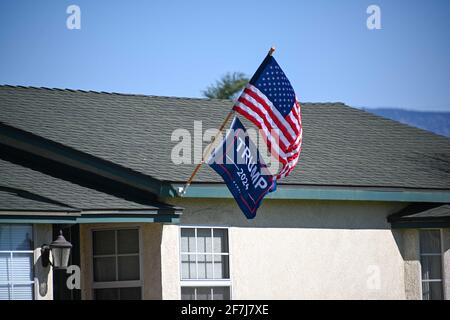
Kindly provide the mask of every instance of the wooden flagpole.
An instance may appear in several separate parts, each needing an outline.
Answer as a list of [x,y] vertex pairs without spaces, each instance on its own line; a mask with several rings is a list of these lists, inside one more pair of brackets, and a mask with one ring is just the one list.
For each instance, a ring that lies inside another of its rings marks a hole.
[[[192,182],[195,176],[205,161],[205,157],[208,156],[208,155],[213,144],[221,133],[229,120],[235,112],[233,108],[228,114],[222,124],[213,141],[209,144],[207,148],[202,155],[201,163],[197,164],[197,165],[186,183],[184,187],[180,187],[178,191],[180,196],[183,196]],[[272,56],[273,52],[275,51],[275,47],[272,46],[268,52],[268,56]]]

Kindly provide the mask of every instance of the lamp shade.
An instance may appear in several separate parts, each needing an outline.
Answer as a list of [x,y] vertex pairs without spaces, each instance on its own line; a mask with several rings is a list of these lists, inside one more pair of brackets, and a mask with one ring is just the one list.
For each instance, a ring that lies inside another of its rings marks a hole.
[[60,230],[60,233],[57,239],[50,244],[53,260],[53,267],[56,269],[66,269],[68,266],[71,248],[72,248],[72,244],[65,239],[62,233],[62,230]]

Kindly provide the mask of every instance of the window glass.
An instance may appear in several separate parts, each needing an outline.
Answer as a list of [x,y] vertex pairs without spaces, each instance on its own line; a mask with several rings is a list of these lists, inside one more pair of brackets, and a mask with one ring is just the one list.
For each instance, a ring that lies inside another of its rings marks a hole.
[[139,256],[137,255],[135,256],[119,256],[118,259],[118,280],[120,281],[139,280],[140,278]]
[[[226,229],[197,228],[197,230],[190,228],[181,228],[181,274],[182,279],[229,279],[228,248],[228,238]],[[198,252],[199,253],[187,255],[185,252],[196,252],[192,249],[196,243]]]
[[0,251],[0,284],[2,283],[6,283],[10,281],[11,271],[11,253],[1,253]]
[[211,229],[197,229],[197,252],[200,253],[211,253],[212,251],[212,238]]
[[181,231],[181,252],[194,252],[196,251],[195,244],[195,229],[191,228],[183,228]]
[[141,287],[127,287],[125,288],[118,288],[96,289],[94,291],[94,296],[95,300],[141,300]]
[[12,288],[10,285],[4,284],[0,284],[0,300],[7,300],[12,299]]
[[215,286],[213,287],[181,287],[181,299],[184,300],[230,300],[230,288],[223,286]]
[[440,231],[438,230],[421,230],[420,233],[420,246],[421,254],[428,254],[432,253],[441,254],[440,237]]
[[227,230],[223,229],[215,229],[214,228],[213,233],[214,253],[228,253],[228,235]]
[[33,233],[32,225],[12,224],[0,224],[0,252],[0,280],[0,300],[29,300],[33,299],[34,278],[33,271],[33,243],[32,239]]
[[[141,285],[140,272],[139,237],[139,229],[118,229],[116,230],[105,230],[93,231],[93,249],[94,255],[93,259],[94,269],[94,281],[96,287],[94,291],[94,298],[98,300],[130,300],[141,299],[141,287],[136,285]],[[102,282],[120,282],[120,288],[109,288],[110,284],[106,288],[101,288],[107,285]]]
[[0,224],[0,251],[23,251],[32,250],[32,225],[8,224]]
[[213,277],[212,262],[212,255],[208,254],[209,255],[205,255],[201,254],[203,255],[197,255],[198,263],[198,279],[212,279]]
[[[230,299],[229,274],[229,255],[228,230],[223,228],[182,228],[180,234],[181,285],[181,298],[184,300],[193,300]],[[193,282],[189,282],[189,280],[201,281],[203,286],[192,286]]]
[[116,281],[116,257],[97,257],[95,258],[94,259],[94,280],[95,282],[99,282]]
[[139,287],[128,287],[126,288],[120,288],[119,291],[120,299],[123,300],[140,300],[141,298],[141,288]]
[[230,298],[230,288],[228,287],[213,287],[213,300],[229,300]]
[[212,300],[212,291],[210,287],[198,287],[197,289],[196,287],[197,293],[196,297],[197,299],[198,300]]
[[423,299],[426,300],[442,300],[443,298],[442,282],[432,282],[424,281],[426,282],[422,282],[422,289]]
[[108,231],[95,231],[93,234],[93,254],[96,255],[111,255],[115,254],[115,231],[111,230],[106,230]]
[[117,241],[118,249],[118,253],[120,254],[124,254],[139,253],[139,235],[137,231],[138,230],[118,230],[117,234],[118,238]]
[[429,300],[442,299],[443,295],[442,266],[441,237],[440,230],[420,230],[420,255],[422,278],[422,294],[424,300]]
[[441,279],[441,257],[439,256],[426,256],[426,255],[421,257],[422,275],[422,279],[424,280],[437,279]]
[[33,255],[26,253],[13,253],[12,264],[11,262],[11,267],[13,271],[13,278],[15,282],[28,282],[33,280]]
[[181,257],[182,271],[182,279],[195,279],[197,278],[196,267],[196,255],[192,254],[187,255],[182,253]]
[[117,288],[110,288],[106,289],[95,289],[94,292],[94,296],[95,300],[119,300],[119,289]]
[[228,279],[229,277],[229,261],[228,263],[229,257],[225,255],[214,255],[214,278],[217,279]]
[[182,287],[181,290],[181,299],[184,300],[195,300],[195,288],[193,287]]
[[12,299],[15,300],[32,300],[33,298],[33,284],[14,284],[12,291]]

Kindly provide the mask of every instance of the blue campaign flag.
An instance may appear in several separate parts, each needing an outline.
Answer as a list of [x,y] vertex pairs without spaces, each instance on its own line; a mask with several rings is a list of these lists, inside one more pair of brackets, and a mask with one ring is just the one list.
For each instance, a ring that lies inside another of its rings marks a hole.
[[236,116],[232,123],[231,127],[222,143],[215,149],[208,160],[208,164],[221,176],[235,199],[240,208],[248,219],[254,218],[263,198],[267,193],[275,190],[276,186],[275,180],[269,171],[260,155],[258,150],[249,137],[244,126]]

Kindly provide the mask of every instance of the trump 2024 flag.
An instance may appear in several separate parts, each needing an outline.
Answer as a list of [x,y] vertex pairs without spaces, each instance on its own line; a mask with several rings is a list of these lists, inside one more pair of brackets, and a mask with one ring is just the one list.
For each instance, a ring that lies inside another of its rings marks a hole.
[[207,162],[223,179],[236,201],[240,208],[248,219],[254,218],[264,196],[274,188],[275,188],[273,176],[268,171],[265,164],[259,154],[258,150],[249,137],[244,126],[236,116],[225,138],[218,147],[216,147]]

